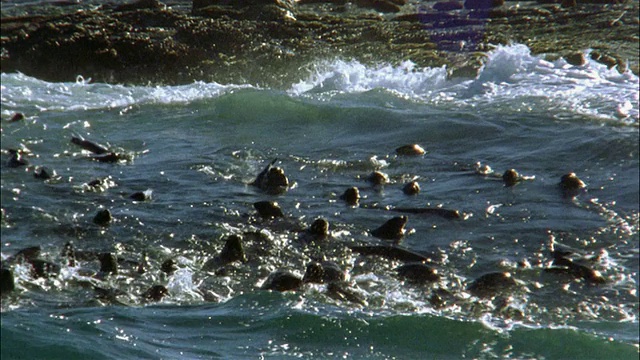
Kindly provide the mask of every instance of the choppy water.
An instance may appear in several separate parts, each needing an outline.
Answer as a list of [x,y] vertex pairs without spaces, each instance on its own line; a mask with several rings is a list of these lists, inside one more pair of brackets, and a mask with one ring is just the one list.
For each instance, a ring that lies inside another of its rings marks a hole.
[[[20,74],[2,74],[2,259],[16,276],[16,290],[2,297],[2,358],[254,358],[259,357],[358,358],[638,358],[638,242],[639,194],[638,77],[590,62],[580,68],[530,55],[526,47],[517,45],[495,49],[477,79],[447,79],[445,69],[418,69],[408,62],[397,67],[368,68],[358,63],[339,61],[317,64],[312,74],[285,90],[209,83],[161,87],[98,85],[80,77],[76,83],[49,83]],[[396,214],[363,206],[441,206],[468,214],[464,221],[410,214],[403,246],[430,256],[442,277],[438,284],[420,285],[403,282],[393,270],[400,262],[352,254],[344,245],[380,242],[368,233]],[[321,252],[348,270],[351,287],[367,300],[366,307],[327,297],[324,285],[307,285],[297,292],[277,293],[258,289],[271,270],[285,267],[302,275],[306,264]],[[331,223],[332,242],[319,248],[306,248],[286,226],[256,219],[253,202],[276,199],[290,220],[304,227],[320,216]],[[548,271],[551,241],[574,252],[599,255],[593,265],[608,281],[599,285]],[[235,263],[222,275],[200,271],[204,262],[219,252],[227,235],[262,231],[268,242],[247,241],[247,264]],[[91,279],[99,266],[97,260],[79,261],[76,267],[66,266],[60,252],[70,240],[78,251],[114,252],[122,259],[120,275]],[[509,271],[521,284],[516,290],[481,300],[465,290],[475,278],[492,271]],[[293,185],[285,195],[268,195],[247,184],[275,157]],[[28,265],[7,261],[22,247],[41,245],[42,258],[63,265],[58,276],[34,279]],[[128,154],[130,160],[114,164],[96,162],[69,139],[79,135]],[[563,196],[557,185],[561,176],[574,171],[587,185],[587,190],[574,198]],[[509,188],[487,171],[490,166],[497,176],[510,167],[536,179]],[[153,284],[164,284],[171,294],[158,303],[143,303],[140,295]],[[29,148],[28,167],[10,168],[8,148]],[[418,157],[398,157],[393,149],[412,142],[422,145],[428,153]],[[360,187],[362,207],[347,207],[339,197],[349,186]],[[375,169],[389,174],[392,183],[373,190],[364,178]],[[98,298],[87,282],[127,292],[110,301]],[[56,170],[59,179],[44,181],[33,177],[34,165]],[[108,208],[115,220],[106,228],[92,222],[98,210]],[[403,195],[402,184],[416,178],[423,190],[416,196]],[[152,201],[133,202],[128,195],[148,189],[154,191]],[[158,268],[169,257],[177,261],[179,270],[168,276]],[[440,307],[429,301],[442,288],[453,300]],[[85,185],[96,178],[109,178],[102,191],[91,190]],[[140,276],[134,269],[146,252],[149,270]],[[8,121],[18,111],[27,115],[24,121]]]

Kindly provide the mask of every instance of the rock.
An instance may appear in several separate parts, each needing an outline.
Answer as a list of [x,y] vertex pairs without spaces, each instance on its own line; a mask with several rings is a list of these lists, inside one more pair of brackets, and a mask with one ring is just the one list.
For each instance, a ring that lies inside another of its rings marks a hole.
[[576,66],[582,66],[586,64],[586,59],[584,53],[580,51],[579,51],[568,53],[563,56],[563,57],[568,64]]

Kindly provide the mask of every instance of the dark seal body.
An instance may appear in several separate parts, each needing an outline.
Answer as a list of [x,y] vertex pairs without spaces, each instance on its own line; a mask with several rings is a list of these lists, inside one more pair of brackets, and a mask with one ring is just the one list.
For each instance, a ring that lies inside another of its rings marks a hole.
[[398,216],[400,217],[395,217],[387,221],[382,225],[370,233],[376,237],[381,239],[399,241],[404,235],[405,230],[404,227],[408,220],[408,216]]

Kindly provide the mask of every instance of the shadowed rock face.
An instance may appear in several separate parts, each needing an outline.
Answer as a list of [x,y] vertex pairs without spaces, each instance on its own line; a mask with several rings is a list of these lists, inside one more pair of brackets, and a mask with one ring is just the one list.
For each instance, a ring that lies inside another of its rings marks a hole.
[[[614,5],[581,5],[570,9],[528,2],[518,3],[518,8],[509,2],[494,9],[501,1],[491,0],[466,1],[465,6],[474,10],[463,9],[450,13],[442,13],[432,8],[404,6],[399,15],[390,15],[404,5],[395,1],[356,1],[356,5],[368,10],[337,12],[318,12],[315,4],[295,3],[290,0],[229,2],[221,1],[195,1],[193,7],[167,6],[157,1],[146,1],[119,6],[106,4],[96,9],[81,3],[64,6],[51,5],[3,11],[0,57],[2,72],[20,72],[49,81],[73,81],[79,73],[98,82],[136,84],[160,83],[165,84],[191,83],[196,80],[230,83],[246,82],[276,87],[289,85],[305,76],[305,66],[317,59],[332,58],[337,54],[368,64],[387,62],[392,64],[411,59],[418,67],[448,65],[451,76],[475,76],[489,44],[524,43],[535,53],[548,53],[558,57],[593,48],[592,58],[610,66],[626,67],[627,59],[632,70],[638,71],[637,40],[638,26],[637,22],[638,2]],[[589,26],[584,26],[584,17],[589,17]]]

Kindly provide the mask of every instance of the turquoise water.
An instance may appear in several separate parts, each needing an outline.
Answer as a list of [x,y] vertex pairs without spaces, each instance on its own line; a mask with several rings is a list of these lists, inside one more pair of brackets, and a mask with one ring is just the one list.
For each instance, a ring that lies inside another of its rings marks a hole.
[[[2,358],[308,358],[437,358],[636,359],[638,354],[638,239],[639,197],[638,77],[630,73],[620,74],[592,61],[581,68],[532,56],[525,46],[497,47],[477,79],[446,79],[446,69],[417,69],[409,62],[396,66],[367,67],[355,62],[336,61],[317,64],[310,75],[285,89],[268,89],[245,85],[198,83],[181,86],[150,87],[97,84],[82,78],[70,83],[49,83],[20,74],[2,74],[2,261],[14,273],[17,289],[2,298]],[[345,245],[381,242],[368,233],[396,214],[378,208],[387,206],[455,208],[467,215],[458,221],[411,213],[401,245],[429,256],[442,278],[437,284],[418,285],[403,281],[393,270],[400,262],[354,254]],[[284,268],[301,275],[308,261],[322,255],[347,269],[350,287],[367,300],[364,306],[328,297],[324,285],[308,284],[298,291],[282,293],[259,290],[270,272]],[[597,285],[569,276],[543,271],[551,262],[551,243],[598,259],[589,265],[601,272],[607,283]],[[229,234],[244,235],[248,262],[232,264],[223,275],[202,271],[202,265],[221,250]],[[59,252],[71,240],[78,251],[112,252],[122,259],[118,276],[98,277],[98,261],[89,259],[68,267]],[[515,290],[480,299],[465,289],[477,277],[493,271],[510,271],[519,284]],[[292,184],[285,195],[269,195],[247,184],[275,157]],[[36,245],[42,248],[41,258],[62,265],[59,275],[34,279],[28,265],[9,259],[20,249]],[[332,238],[319,248],[302,245],[292,227],[305,227],[320,216],[330,221]],[[114,164],[91,161],[91,155],[69,141],[79,135],[127,155],[127,160]],[[257,219],[252,204],[262,200],[276,200],[288,217],[282,222]],[[587,185],[587,191],[565,198],[557,186],[561,175],[574,171]],[[155,283],[166,286],[170,294],[156,304],[141,301],[143,292]],[[498,176],[509,167],[534,179],[506,188]],[[28,167],[7,166],[10,148],[29,148]],[[339,197],[350,185],[361,188],[361,207],[347,207]],[[375,169],[388,173],[391,183],[373,189],[364,178]],[[396,156],[397,146],[419,143],[428,153],[417,157]],[[54,169],[60,178],[44,181],[32,175],[35,165]],[[106,228],[91,221],[99,209],[108,209],[115,220]],[[124,292],[112,299],[99,298],[87,283]],[[400,188],[412,178],[420,182],[421,194],[407,197]],[[175,259],[178,270],[170,276],[158,270],[166,259]],[[150,201],[133,202],[128,195],[149,189],[154,193]],[[445,288],[451,301],[437,307],[430,299]],[[139,275],[135,269],[144,252],[148,257],[148,271]],[[108,178],[101,190],[92,189],[85,184],[97,178]],[[14,112],[24,112],[26,120],[9,122]],[[261,231],[264,242],[245,235]]]

